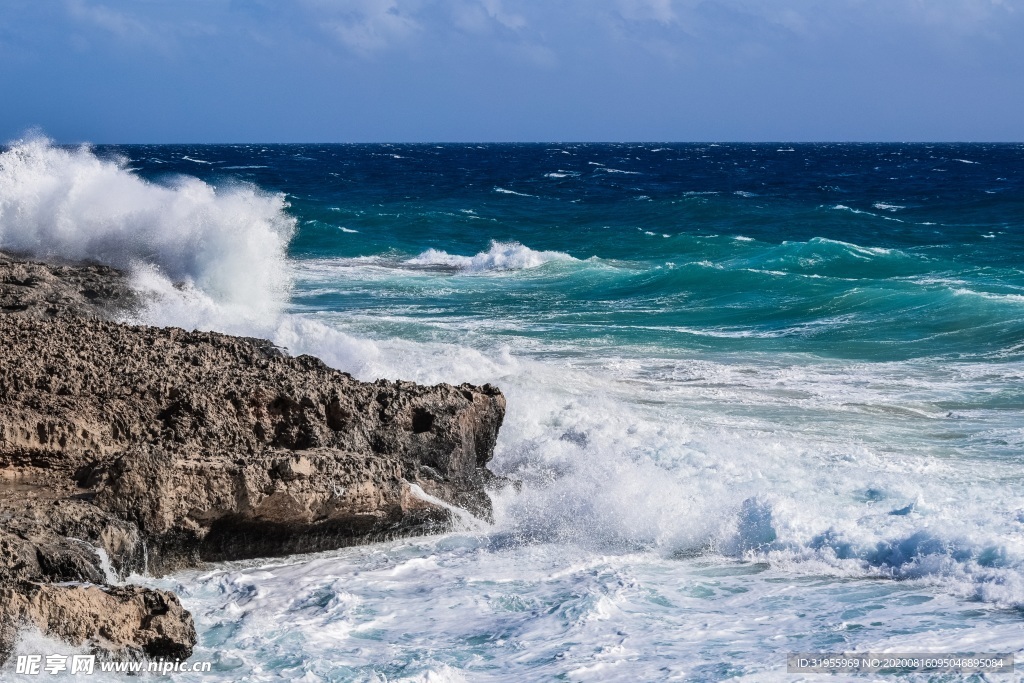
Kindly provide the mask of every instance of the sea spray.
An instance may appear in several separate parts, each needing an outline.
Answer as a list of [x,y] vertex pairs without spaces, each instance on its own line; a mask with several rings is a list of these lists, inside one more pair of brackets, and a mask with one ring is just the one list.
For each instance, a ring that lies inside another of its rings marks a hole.
[[[291,282],[283,255],[297,223],[286,211],[284,195],[265,192],[250,183],[234,182],[218,187],[189,176],[170,176],[161,183],[146,181],[128,169],[128,159],[118,156],[103,158],[88,147],[62,148],[41,137],[18,141],[0,155],[0,248],[38,258],[96,262],[132,271],[146,270],[139,280],[140,288],[166,298],[171,292],[170,285],[196,289],[202,295],[252,316],[272,315],[286,298]],[[168,281],[162,288],[155,283],[159,278]]]

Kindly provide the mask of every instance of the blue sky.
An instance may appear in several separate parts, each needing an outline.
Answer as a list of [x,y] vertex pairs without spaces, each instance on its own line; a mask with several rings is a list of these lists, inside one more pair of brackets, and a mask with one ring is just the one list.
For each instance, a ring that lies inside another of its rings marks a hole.
[[649,140],[670,141],[745,140],[1024,141],[1024,0],[0,0],[0,139],[11,140],[34,126],[60,142],[255,142]]

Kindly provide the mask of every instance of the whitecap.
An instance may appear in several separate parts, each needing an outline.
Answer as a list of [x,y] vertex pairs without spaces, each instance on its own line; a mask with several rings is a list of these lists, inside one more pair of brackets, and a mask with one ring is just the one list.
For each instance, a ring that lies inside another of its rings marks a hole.
[[499,187],[495,187],[494,191],[498,193],[505,194],[527,197],[535,197],[536,195],[527,194]]
[[1019,303],[1024,302],[1024,295],[1015,294],[984,292],[963,288],[957,288],[953,290],[953,295],[964,296],[975,296],[986,299],[996,301],[1010,302]]
[[852,255],[877,256],[889,255],[893,253],[892,249],[880,247],[864,247],[853,243],[821,237],[815,237],[808,241],[808,244],[822,244],[838,246],[854,253]]
[[894,217],[886,216],[854,208],[841,204],[837,204],[832,207],[833,210],[844,210],[855,214],[871,216],[885,220],[899,222],[903,223],[903,220]]
[[489,250],[472,256],[453,255],[441,250],[429,249],[417,256],[404,262],[407,265],[448,268],[473,273],[479,272],[520,270],[534,268],[552,261],[575,261],[573,257],[565,253],[554,251],[536,251],[517,242],[504,242],[492,241]]

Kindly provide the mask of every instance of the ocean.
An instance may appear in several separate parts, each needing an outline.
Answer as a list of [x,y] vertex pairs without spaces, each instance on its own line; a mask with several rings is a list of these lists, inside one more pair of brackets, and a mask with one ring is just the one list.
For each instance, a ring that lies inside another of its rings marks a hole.
[[[214,663],[210,681],[817,681],[785,672],[790,652],[1024,652],[1024,144],[461,144],[117,146],[60,147],[37,138],[10,145],[0,156],[0,248],[52,258],[91,259],[128,269],[152,302],[136,321],[267,337],[294,354],[309,353],[359,378],[496,384],[507,394],[508,412],[490,469],[522,484],[493,494],[494,521],[471,523],[450,533],[303,556],[223,564],[164,577],[132,579],[177,591],[195,618],[199,637],[194,659]],[[900,681],[1023,680],[1021,675],[916,674]]]

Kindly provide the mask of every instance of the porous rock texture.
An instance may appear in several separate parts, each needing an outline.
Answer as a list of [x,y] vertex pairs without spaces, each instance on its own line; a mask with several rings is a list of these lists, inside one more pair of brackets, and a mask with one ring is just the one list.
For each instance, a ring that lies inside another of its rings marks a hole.
[[116,317],[137,307],[140,302],[125,276],[118,270],[102,265],[89,264],[43,263],[16,258],[0,251],[0,312],[13,315],[48,318],[63,314],[86,316]]
[[0,662],[10,651],[19,628],[31,625],[50,635],[108,654],[186,658],[196,639],[191,617],[172,593],[119,584],[118,578],[134,573],[161,573],[213,561],[317,551],[404,535],[444,530],[453,520],[453,505],[486,519],[490,513],[487,468],[505,411],[504,396],[493,386],[425,386],[399,381],[360,382],[310,356],[292,357],[265,341],[213,333],[127,325],[113,320],[139,304],[120,271],[102,267],[34,263],[0,255]]

